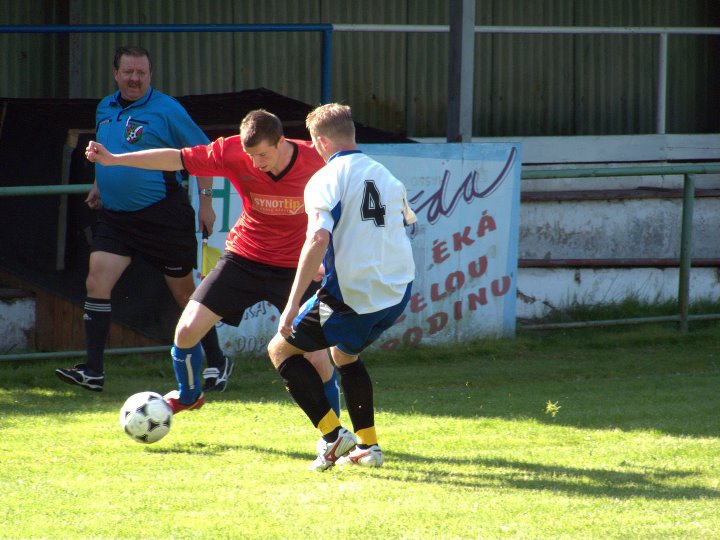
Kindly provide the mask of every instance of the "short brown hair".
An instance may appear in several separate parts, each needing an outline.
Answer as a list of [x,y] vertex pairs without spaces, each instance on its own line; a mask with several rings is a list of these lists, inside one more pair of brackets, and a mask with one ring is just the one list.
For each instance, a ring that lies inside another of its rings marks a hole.
[[309,113],[306,119],[306,126],[311,134],[316,136],[320,135],[332,140],[341,141],[354,141],[355,135],[355,128],[351,113],[351,109],[349,106],[336,103],[331,103],[325,105],[319,106]]
[[283,135],[283,128],[282,123],[277,116],[263,109],[258,109],[250,112],[244,117],[240,125],[240,131],[241,141],[244,147],[254,147],[264,141],[271,145],[276,145]]
[[125,55],[138,58],[147,57],[150,69],[152,72],[152,61],[148,50],[140,46],[121,46],[116,49],[114,56],[113,63],[115,70],[119,70],[121,57]]

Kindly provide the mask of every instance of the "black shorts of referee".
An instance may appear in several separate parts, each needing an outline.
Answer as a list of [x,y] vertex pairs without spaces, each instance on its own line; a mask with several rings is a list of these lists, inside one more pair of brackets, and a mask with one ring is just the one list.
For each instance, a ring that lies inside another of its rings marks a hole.
[[129,257],[140,257],[169,277],[183,277],[197,267],[197,244],[195,218],[195,211],[189,202],[185,190],[179,189],[170,192],[166,198],[144,209],[129,212],[101,209],[94,230],[91,251],[101,251]]

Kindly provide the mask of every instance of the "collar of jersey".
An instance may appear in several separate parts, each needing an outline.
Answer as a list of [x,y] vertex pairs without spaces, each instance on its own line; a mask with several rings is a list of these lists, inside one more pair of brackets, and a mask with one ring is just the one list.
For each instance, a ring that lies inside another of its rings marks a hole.
[[362,153],[362,151],[358,149],[353,149],[355,150],[351,150],[339,151],[334,154],[328,159],[328,163],[337,157],[358,153]]
[[[153,93],[154,89],[150,87],[144,96],[129,105],[126,108],[134,107],[139,105],[143,105],[149,101]],[[120,89],[113,95],[113,100],[114,104],[119,105]]]

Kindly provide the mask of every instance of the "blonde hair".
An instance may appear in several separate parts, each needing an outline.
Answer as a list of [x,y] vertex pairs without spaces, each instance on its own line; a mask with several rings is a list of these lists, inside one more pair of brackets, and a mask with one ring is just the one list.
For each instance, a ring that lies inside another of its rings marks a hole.
[[311,135],[325,137],[336,142],[355,142],[355,128],[351,113],[351,109],[349,106],[336,103],[331,103],[325,105],[319,106],[309,113],[306,119],[306,126]]

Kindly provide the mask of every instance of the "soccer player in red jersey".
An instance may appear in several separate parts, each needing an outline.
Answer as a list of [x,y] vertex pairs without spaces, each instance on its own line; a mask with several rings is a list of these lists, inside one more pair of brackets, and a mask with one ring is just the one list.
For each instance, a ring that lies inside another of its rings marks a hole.
[[[164,396],[175,412],[201,408],[205,401],[200,384],[202,353],[200,339],[219,321],[238,326],[246,309],[264,300],[282,310],[288,299],[307,229],[307,216],[304,210],[304,189],[311,176],[325,164],[309,141],[286,139],[283,134],[282,124],[276,116],[262,109],[249,112],[240,124],[240,135],[218,139],[206,146],[201,145],[182,149],[155,149],[119,155],[110,153],[99,143],[91,140],[86,150],[88,160],[108,166],[118,165],[157,170],[186,170],[195,176],[223,176],[231,182],[242,198],[243,211],[227,236],[224,254],[216,266],[196,289],[178,321],[172,350],[173,364],[180,389]],[[308,354],[308,358],[324,382],[326,393],[339,413],[339,390],[336,373],[325,350]],[[315,281],[308,290],[308,298],[319,287]]]

